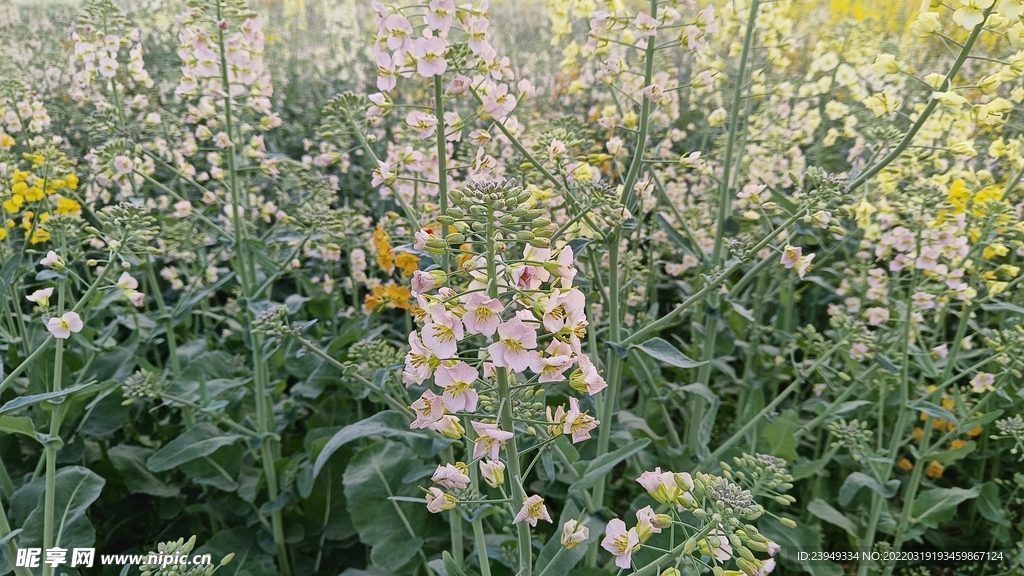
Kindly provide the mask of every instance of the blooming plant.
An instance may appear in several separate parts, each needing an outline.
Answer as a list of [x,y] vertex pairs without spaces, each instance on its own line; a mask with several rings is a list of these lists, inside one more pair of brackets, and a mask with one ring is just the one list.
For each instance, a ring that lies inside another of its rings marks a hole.
[[[61,565],[60,551],[94,547],[102,554],[212,554],[211,566],[145,568],[142,573],[379,574],[460,576],[867,574],[1018,574],[1024,572],[1022,404],[1024,197],[1020,104],[1024,101],[1024,4],[1018,0],[964,0],[888,6],[843,2],[644,0],[446,0],[249,3],[240,0],[110,1],[37,7],[0,1],[0,566],[17,574],[106,573],[110,568]],[[862,560],[809,561],[800,550],[975,554],[956,567]]]

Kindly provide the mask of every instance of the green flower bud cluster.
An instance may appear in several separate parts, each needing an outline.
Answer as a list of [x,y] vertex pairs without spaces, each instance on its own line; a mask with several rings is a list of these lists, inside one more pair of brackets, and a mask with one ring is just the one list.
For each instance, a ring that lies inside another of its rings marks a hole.
[[[545,420],[545,389],[535,386],[531,386],[512,391],[511,395],[513,412],[517,417],[529,420]],[[492,414],[496,414],[500,404],[500,400],[496,387],[478,389],[480,411]],[[529,424],[525,430],[531,434],[536,434],[539,428]]]
[[328,141],[343,149],[351,148],[354,136],[354,122],[361,122],[357,119],[366,108],[369,103],[366,98],[348,91],[334,97],[324,106],[321,112],[321,124],[318,130],[318,139]]
[[108,206],[102,209],[97,215],[103,227],[103,231],[108,237],[108,244],[113,248],[121,247],[122,252],[140,254],[149,254],[151,245],[160,233],[160,227],[156,218],[151,214],[151,210],[146,205],[127,202],[122,202],[115,205]]
[[621,202],[617,191],[604,183],[587,183],[584,188],[583,195],[591,206],[588,216],[589,222],[585,222],[588,226],[592,224],[598,228],[597,232],[602,233],[606,230],[619,226],[626,220],[631,219],[631,213]]
[[352,344],[348,351],[348,356],[351,361],[369,369],[374,370],[403,362],[404,354],[389,343],[383,340],[361,340]]
[[844,419],[827,424],[826,428],[834,438],[830,446],[834,448],[846,448],[855,461],[862,461],[870,452],[869,445],[874,434],[869,428],[868,423],[855,419],[848,422]]
[[203,565],[190,563],[193,558],[191,554],[195,546],[197,536],[192,536],[187,542],[180,538],[176,541],[171,541],[159,543],[156,551],[152,551],[147,554],[147,558],[151,556],[157,560],[169,556],[188,556],[190,561],[185,564],[169,563],[164,567],[163,563],[141,565],[141,576],[210,576],[220,568],[230,563],[234,557],[234,553],[227,554],[218,564]]
[[125,398],[123,405],[128,405],[137,400],[149,398],[155,399],[160,397],[161,385],[156,375],[147,371],[138,370],[133,374],[126,378],[122,388],[122,392]]
[[1024,417],[1018,414],[1011,417],[998,420],[994,423],[1000,434],[989,436],[993,439],[1012,439],[1015,445],[1010,449],[1011,454],[1018,455],[1024,448]]
[[279,339],[291,331],[287,323],[288,310],[285,305],[277,304],[255,315],[253,319],[251,329],[253,333],[259,333],[274,338]]
[[455,231],[442,239],[434,239],[427,242],[427,249],[433,252],[445,249],[449,246],[465,242],[468,236],[487,234],[488,228],[501,245],[506,241],[526,243],[539,248],[550,248],[550,238],[557,229],[546,215],[546,210],[526,207],[532,195],[513,178],[502,178],[494,181],[471,181],[460,188],[449,192],[449,198],[453,205],[445,214],[438,217],[438,222],[451,226]]
[[730,532],[741,526],[744,520],[754,520],[764,513],[763,507],[755,501],[752,492],[726,478],[703,473],[698,473],[693,476],[694,489],[691,491],[699,506],[693,513],[697,518],[721,525]]
[[792,496],[784,493],[793,487],[793,477],[787,469],[785,460],[771,455],[763,454],[750,455],[745,453],[734,459],[735,468],[722,461],[723,473],[725,477],[738,483],[751,490],[756,497],[768,497],[783,505],[789,505],[797,500]]

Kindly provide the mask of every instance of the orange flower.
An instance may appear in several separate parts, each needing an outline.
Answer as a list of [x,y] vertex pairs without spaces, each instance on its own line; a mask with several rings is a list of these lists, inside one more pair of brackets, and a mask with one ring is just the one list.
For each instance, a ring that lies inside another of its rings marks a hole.
[[909,472],[913,468],[913,464],[908,458],[904,457],[898,461],[898,467],[905,472]]
[[980,435],[983,431],[983,427],[982,426],[978,426],[967,432],[967,436],[974,438]]
[[406,277],[410,276],[418,269],[419,263],[419,257],[409,252],[399,252],[394,260],[395,265],[402,269],[402,277]]
[[365,295],[363,307],[365,312],[370,313],[378,311],[385,306],[392,308],[408,310],[410,307],[411,293],[409,287],[398,285],[391,281],[386,285],[382,285],[373,287],[370,294]]
[[390,274],[394,271],[394,256],[393,247],[390,242],[390,236],[384,229],[382,225],[378,224],[373,234],[373,245],[376,252],[376,260],[379,266],[385,271]]
[[926,469],[926,473],[929,477],[934,478],[939,478],[943,476],[944,470],[944,466],[943,466],[937,462],[933,461],[928,464]]
[[919,441],[923,438],[923,429],[920,427],[915,427],[912,433],[914,438]]
[[962,446],[966,445],[967,441],[960,439],[953,439],[950,444],[950,449],[955,450],[962,447]]

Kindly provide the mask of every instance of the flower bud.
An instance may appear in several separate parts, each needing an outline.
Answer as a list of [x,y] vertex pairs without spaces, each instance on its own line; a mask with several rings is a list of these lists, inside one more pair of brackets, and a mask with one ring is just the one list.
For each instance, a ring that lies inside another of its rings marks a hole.
[[671,567],[661,572],[660,576],[681,576],[681,572],[675,567]]
[[795,528],[797,527],[797,523],[793,520],[789,518],[780,518],[780,522],[785,526],[789,528]]

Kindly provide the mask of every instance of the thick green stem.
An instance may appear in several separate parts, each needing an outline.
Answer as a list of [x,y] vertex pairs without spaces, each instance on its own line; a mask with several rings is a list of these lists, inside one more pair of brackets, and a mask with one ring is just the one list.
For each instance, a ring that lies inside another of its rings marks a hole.
[[[755,26],[760,0],[752,0],[749,10],[748,19],[733,94],[719,193],[719,205],[715,238],[710,262],[712,267],[716,268],[722,263],[724,255],[724,241],[726,224],[732,209],[732,183],[733,161],[740,121],[740,112],[745,82],[747,65],[755,32]],[[711,293],[703,326],[702,365],[698,372],[697,381],[709,387],[713,367],[712,363],[717,337],[719,316],[717,312],[719,300],[716,294]],[[701,425],[707,407],[704,399],[699,395],[693,394],[690,399],[686,430],[687,452],[692,455],[706,450],[706,446],[700,437]]]
[[[445,214],[448,209],[447,169],[446,162],[447,151],[446,140],[446,126],[444,116],[444,102],[443,97],[444,93],[441,75],[434,75],[434,84],[435,112],[437,119],[437,127],[436,132],[437,138],[438,176],[439,209],[441,214]],[[446,250],[441,259],[441,269],[446,273],[450,271],[450,253]],[[442,222],[440,232],[442,239],[448,235],[448,224]],[[456,558],[461,562],[461,557]]]
[[[496,377],[498,384],[499,411],[498,420],[501,429],[512,433],[511,438],[505,443],[506,461],[511,481],[513,508],[517,504],[521,505],[526,499],[520,462],[520,456],[517,443],[513,418],[513,402],[506,368],[496,368]],[[486,240],[488,279],[488,295],[492,298],[498,298],[498,282],[495,240],[494,215],[490,214],[487,221]],[[532,569],[532,542],[529,524],[525,521],[517,524],[518,553],[519,563],[518,576],[530,576]]]
[[[49,437],[45,447],[46,470],[44,500],[43,551],[54,547],[55,484],[56,470],[56,455],[60,447],[59,437],[63,404],[51,404]],[[60,392],[62,385],[64,340],[58,338],[55,351],[52,392]],[[58,299],[56,313],[56,317],[60,317],[64,314],[65,300],[65,280],[61,280],[58,286]],[[53,576],[53,567],[48,564],[43,564],[42,570],[43,576]]]
[[476,518],[472,523],[475,544],[478,561],[481,572],[481,576],[491,576],[488,554],[487,550],[486,541],[481,518]]
[[[234,128],[233,110],[225,45],[224,30],[218,27],[218,42],[220,54],[221,82],[228,94],[223,101],[225,109],[225,127],[231,143],[227,151],[231,206],[231,217],[235,240],[235,257],[236,273],[241,281],[246,304],[254,298],[257,282],[255,266],[249,254],[247,239],[247,229],[242,221],[242,209],[248,202],[239,183]],[[251,330],[251,312],[246,312],[246,326],[250,339],[253,367],[253,381],[257,423],[259,432],[265,435],[260,447],[263,472],[266,481],[269,501],[273,502],[278,498],[279,490],[275,462],[277,446],[273,437],[275,430],[272,403],[268,397],[269,391],[267,370],[263,348],[263,336]],[[278,509],[272,513],[272,530],[281,573],[285,576],[291,576],[291,571],[284,531],[282,510]],[[218,22],[224,19],[221,0],[217,0],[216,6]]]

